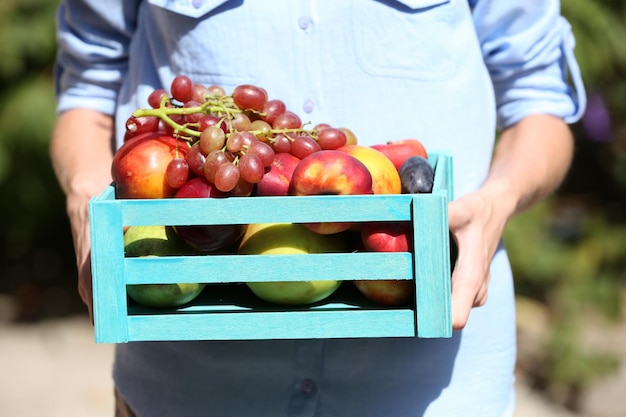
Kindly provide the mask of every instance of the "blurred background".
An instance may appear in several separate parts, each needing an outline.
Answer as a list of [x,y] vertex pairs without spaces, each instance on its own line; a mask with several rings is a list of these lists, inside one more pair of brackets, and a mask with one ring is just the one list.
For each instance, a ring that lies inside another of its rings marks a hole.
[[[560,190],[545,202],[512,220],[505,236],[516,278],[519,344],[518,380],[525,390],[566,415],[597,417],[626,416],[626,320],[624,309],[626,297],[626,0],[564,0],[561,5],[577,36],[576,52],[588,91],[589,106],[582,121],[573,126],[577,148],[574,166]],[[69,347],[81,347],[80,355],[64,358],[100,372],[95,390],[87,394],[97,405],[108,404],[110,346],[94,346],[84,310],[77,294],[74,258],[63,196],[55,180],[48,158],[48,141],[54,120],[53,63],[55,52],[54,19],[58,0],[5,0],[0,3],[0,387],[0,417],[28,415],[8,412],[6,388],[16,380],[6,367],[25,373],[24,382],[38,377],[27,374],[51,366],[50,373],[72,373],[64,365],[40,364],[34,357],[42,348],[52,363],[69,355]],[[48,348],[28,347],[43,340]],[[42,387],[42,391],[54,386],[54,379]],[[76,374],[76,385],[84,377]],[[34,400],[25,393],[24,400]]]

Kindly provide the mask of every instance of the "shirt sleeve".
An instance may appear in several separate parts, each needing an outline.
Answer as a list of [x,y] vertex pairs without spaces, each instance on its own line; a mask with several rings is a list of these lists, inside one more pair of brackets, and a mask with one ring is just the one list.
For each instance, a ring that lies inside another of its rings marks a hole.
[[129,45],[135,25],[136,13],[139,1],[121,0],[65,0],[60,4],[57,14],[57,55],[55,69],[55,87],[57,98],[57,112],[79,107],[94,109],[110,115],[114,113],[118,94],[122,81],[127,74]]
[[515,123],[527,115],[539,113],[551,114],[564,119],[567,123],[573,123],[581,117],[586,103],[585,93],[580,71],[573,52],[575,43],[570,24],[560,15],[560,4],[558,0],[523,1],[470,0],[475,24],[485,62],[492,78],[496,96],[499,128],[505,128]]

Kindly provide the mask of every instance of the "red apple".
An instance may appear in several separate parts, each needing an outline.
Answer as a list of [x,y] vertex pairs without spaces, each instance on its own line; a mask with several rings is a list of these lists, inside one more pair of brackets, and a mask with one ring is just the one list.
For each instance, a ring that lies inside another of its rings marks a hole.
[[378,150],[391,160],[398,171],[404,161],[410,157],[415,155],[427,158],[427,151],[421,142],[416,139],[411,138],[395,141],[390,141],[385,144],[372,145],[371,148]]
[[[220,225],[180,225],[174,226],[175,233],[186,243],[190,246],[202,252],[229,251],[235,251],[247,228],[246,224],[222,224]],[[227,195],[220,191],[203,177],[197,177],[190,180],[178,190],[174,197],[178,198],[222,198]]]
[[[293,173],[290,189],[290,194],[295,196],[316,195],[337,195],[372,194],[372,177],[366,166],[356,158],[348,153],[335,150],[322,150],[306,156],[296,167]],[[339,233],[350,228],[352,223],[315,223],[307,224],[308,228],[318,233],[325,234]]]
[[[381,252],[406,252],[412,250],[413,231],[411,222],[368,222],[361,225],[361,239],[366,250]],[[363,295],[376,303],[388,306],[397,306],[406,304],[412,299],[415,289],[413,280],[358,280],[353,283]]]
[[285,196],[289,194],[289,188],[294,170],[300,161],[300,159],[289,153],[277,153],[274,158],[269,170],[266,172],[261,181],[256,184],[256,195],[263,196]]
[[154,134],[143,135],[130,139],[121,146],[114,155],[111,172],[117,198],[165,198],[172,197],[177,190],[168,185],[166,179],[166,169],[169,162],[177,156],[184,157],[188,149],[188,145],[183,141],[162,133],[152,133]]
[[366,250],[381,252],[408,252],[412,250],[413,231],[411,222],[404,221],[402,222],[368,222],[361,225],[360,231],[363,244]]
[[415,290],[414,281],[410,280],[360,280],[354,282],[355,286],[366,298],[378,304],[392,307],[405,305],[410,302],[414,295]]
[[336,149],[339,151],[345,152],[350,154],[361,161],[368,169],[372,177],[372,190],[374,194],[401,194],[401,181],[398,171],[390,160],[382,153],[370,147],[361,145],[347,145]]

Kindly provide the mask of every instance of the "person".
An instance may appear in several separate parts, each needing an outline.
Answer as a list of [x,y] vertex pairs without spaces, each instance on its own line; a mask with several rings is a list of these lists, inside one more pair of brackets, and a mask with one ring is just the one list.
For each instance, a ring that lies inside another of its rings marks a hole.
[[351,128],[362,145],[416,137],[430,150],[444,150],[453,155],[455,198],[449,205],[449,225],[460,249],[452,279],[453,338],[445,339],[395,338],[237,341],[141,342],[116,345],[113,370],[118,415],[157,416],[342,416],[426,416],[505,417],[514,415],[515,318],[513,281],[501,235],[509,219],[553,192],[565,176],[572,159],[574,145],[568,124],[578,120],[585,107],[584,90],[573,51],[574,41],[568,22],[561,16],[559,1],[415,0],[346,1],[324,0],[278,0],[273,2],[230,0],[63,0],[58,11],[58,52],[56,78],[59,116],[51,139],[51,156],[57,177],[66,195],[79,272],[79,294],[91,310],[90,257],[87,203],[111,182],[110,166],[114,149],[122,144],[125,120],[136,108],[145,107],[148,94],[156,88],[168,88],[173,77],[182,73],[198,83],[221,85],[227,91],[244,82],[264,87],[271,98],[279,98],[305,119]]

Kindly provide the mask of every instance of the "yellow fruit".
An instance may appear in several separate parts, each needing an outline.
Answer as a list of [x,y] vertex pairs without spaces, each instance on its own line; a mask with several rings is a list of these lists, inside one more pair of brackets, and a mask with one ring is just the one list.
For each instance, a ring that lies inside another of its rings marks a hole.
[[375,194],[401,194],[401,180],[398,171],[392,162],[381,152],[368,146],[356,145],[346,145],[336,150],[346,152],[358,159],[367,167],[372,177],[372,189]]
[[[303,254],[333,252],[343,252],[348,250],[347,242],[337,236],[323,235],[313,232],[300,224],[280,223],[270,224],[250,224],[239,249],[239,254]],[[335,292],[342,282],[335,280],[315,280],[313,281],[293,281],[251,282],[247,284],[254,294],[266,301],[277,304],[288,305],[302,305],[314,303],[323,300]]]

